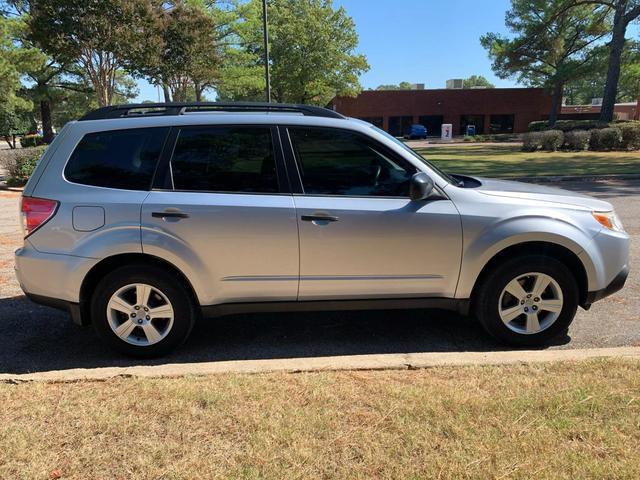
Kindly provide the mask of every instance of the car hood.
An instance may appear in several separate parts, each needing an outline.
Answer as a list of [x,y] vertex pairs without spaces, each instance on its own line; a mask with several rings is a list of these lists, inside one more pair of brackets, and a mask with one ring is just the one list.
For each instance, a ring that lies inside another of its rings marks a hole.
[[475,189],[483,194],[508,198],[513,198],[545,202],[568,205],[585,209],[601,211],[612,210],[612,206],[607,202],[599,200],[589,196],[557,188],[535,184],[512,181],[500,180],[485,178],[476,178],[482,184]]

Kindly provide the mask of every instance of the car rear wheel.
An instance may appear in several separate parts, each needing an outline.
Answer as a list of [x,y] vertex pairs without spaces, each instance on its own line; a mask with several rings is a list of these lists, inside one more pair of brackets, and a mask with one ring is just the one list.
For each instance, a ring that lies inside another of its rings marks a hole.
[[155,266],[142,264],[123,267],[105,276],[96,288],[91,304],[92,322],[98,335],[113,348],[128,355],[140,357],[151,357],[163,355],[180,345],[186,340],[192,328],[196,317],[194,305],[190,295],[178,278]]
[[531,255],[511,259],[498,266],[484,279],[474,298],[475,313],[486,330],[496,338],[508,344],[524,346],[536,346],[545,344],[551,339],[566,332],[576,313],[579,294],[577,283],[570,271],[563,263],[553,258],[541,255]]

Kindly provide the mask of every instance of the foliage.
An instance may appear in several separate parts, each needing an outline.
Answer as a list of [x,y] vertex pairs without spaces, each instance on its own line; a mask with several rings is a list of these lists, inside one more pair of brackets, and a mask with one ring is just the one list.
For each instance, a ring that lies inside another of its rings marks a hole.
[[615,127],[609,127],[605,128],[592,130],[589,145],[589,149],[593,151],[605,151],[614,150],[620,148],[622,144],[622,133],[620,129]]
[[568,150],[578,151],[582,151],[586,150],[589,146],[590,137],[591,135],[590,131],[582,130],[572,130],[574,131],[569,131],[564,134],[565,145]]
[[[596,128],[603,128],[609,125],[598,120],[557,120],[553,128],[559,130],[566,132],[576,130],[588,130]],[[528,128],[530,132],[547,130],[551,128],[548,121],[535,121],[529,123]]]
[[543,150],[548,151],[556,151],[561,148],[564,142],[564,135],[563,131],[559,130],[548,130],[541,133],[541,146]]
[[463,81],[464,88],[480,87],[491,88],[495,88],[495,85],[483,76],[481,75],[472,75]]
[[201,100],[203,90],[214,85],[219,76],[220,50],[213,16],[201,6],[191,3],[175,2],[170,8],[153,10],[154,18],[145,31],[149,47],[138,51],[138,55],[131,55],[127,63],[130,69],[138,75],[147,78],[152,84],[162,86],[168,90],[170,97],[164,100],[187,101],[191,92],[195,92],[195,100]]
[[384,84],[380,85],[375,89],[378,90],[410,90],[413,88],[413,84],[411,82],[403,81],[398,84]]
[[24,134],[34,127],[32,119],[29,117],[28,113],[5,109],[1,104],[0,107],[0,137],[4,138],[12,149],[16,148],[16,135]]
[[61,63],[76,63],[82,68],[83,74],[90,83],[100,106],[109,105],[114,101],[117,75],[124,68],[128,57],[140,58],[154,42],[142,33],[152,30],[154,25],[154,8],[161,8],[161,2],[153,0],[133,2],[126,0],[40,0],[32,3],[29,20],[30,39],[46,53]]
[[522,151],[527,152],[533,152],[539,149],[542,145],[542,132],[528,132],[523,135],[523,140]]
[[[342,7],[334,9],[332,0],[271,0],[268,7],[272,97],[277,101],[324,105],[336,95],[355,96],[361,89],[358,76],[369,69],[365,56],[355,53],[358,43],[358,38],[353,21]],[[217,90],[221,98],[238,100],[251,99],[264,90],[263,70],[261,69],[263,52],[261,17],[262,9],[260,0],[251,0],[244,8],[242,21],[238,33],[242,45],[246,52],[237,54],[236,68],[225,70]],[[243,80],[239,82],[228,74],[239,75]]]
[[618,125],[619,130],[620,129],[622,136],[621,148],[627,150],[640,150],[640,122],[637,121],[633,122],[622,123]]
[[489,52],[494,72],[501,78],[517,77],[519,81],[531,85],[549,88],[553,93],[552,107],[550,117],[551,126],[555,123],[560,107],[564,84],[587,75],[590,69],[592,44],[602,38],[608,33],[606,21],[608,10],[602,11],[589,5],[581,5],[569,9],[563,8],[567,0],[511,0],[511,10],[506,15],[505,24],[515,37],[509,38],[497,33],[489,33],[481,37],[481,44]]
[[30,134],[32,135],[25,135],[20,138],[20,143],[22,148],[26,148],[40,146],[45,144],[44,139],[42,135]]
[[10,156],[3,156],[3,163],[8,172],[8,177],[7,184],[10,186],[21,186],[25,184],[33,172],[46,147],[41,146],[33,148],[25,148],[12,151]]

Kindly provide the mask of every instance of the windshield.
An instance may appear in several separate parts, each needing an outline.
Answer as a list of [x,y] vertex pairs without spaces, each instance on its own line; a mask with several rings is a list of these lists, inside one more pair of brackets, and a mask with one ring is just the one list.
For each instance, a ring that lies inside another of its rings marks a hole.
[[371,126],[376,132],[380,133],[398,145],[411,154],[417,159],[428,166],[437,173],[444,179],[448,182],[454,184],[452,185],[457,185],[459,182],[449,175],[428,161],[404,143],[390,134],[379,128],[372,125]]

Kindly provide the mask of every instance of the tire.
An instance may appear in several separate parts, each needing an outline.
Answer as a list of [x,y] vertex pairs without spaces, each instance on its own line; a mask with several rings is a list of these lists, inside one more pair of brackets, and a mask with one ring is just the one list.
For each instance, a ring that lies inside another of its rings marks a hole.
[[[539,346],[547,344],[553,338],[566,333],[576,313],[579,299],[579,289],[575,278],[565,264],[551,257],[540,255],[527,255],[510,259],[494,268],[483,280],[473,299],[474,310],[478,319],[488,333],[503,343],[516,346]],[[540,286],[543,286],[549,277],[548,286],[540,293]]]
[[[194,299],[180,278],[154,265],[136,264],[119,268],[106,275],[98,284],[91,299],[91,311],[92,323],[98,336],[112,348],[129,356],[148,358],[165,355],[182,344],[190,334],[197,316]],[[144,301],[145,295],[148,300]]]

